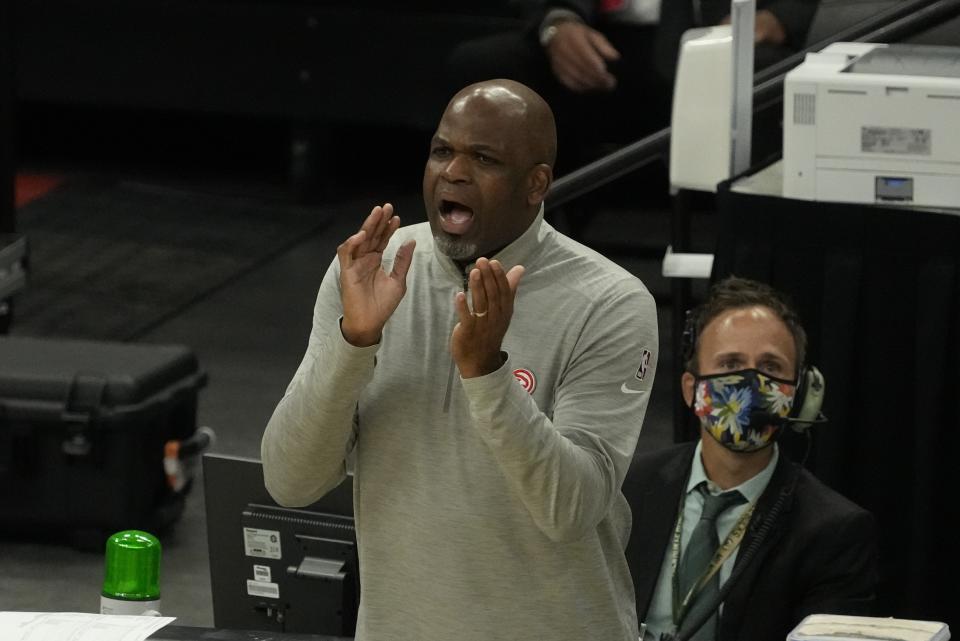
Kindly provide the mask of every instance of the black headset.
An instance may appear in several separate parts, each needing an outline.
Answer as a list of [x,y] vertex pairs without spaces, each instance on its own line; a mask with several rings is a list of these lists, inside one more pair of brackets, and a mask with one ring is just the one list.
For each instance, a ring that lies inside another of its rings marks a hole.
[[[801,364],[798,371],[796,388],[793,406],[785,422],[795,431],[802,432],[815,423],[824,423],[827,419],[821,412],[825,390],[825,381],[821,372],[813,365]],[[681,352],[684,368],[695,354],[697,339],[696,316],[694,310],[687,310],[683,333],[681,339]]]

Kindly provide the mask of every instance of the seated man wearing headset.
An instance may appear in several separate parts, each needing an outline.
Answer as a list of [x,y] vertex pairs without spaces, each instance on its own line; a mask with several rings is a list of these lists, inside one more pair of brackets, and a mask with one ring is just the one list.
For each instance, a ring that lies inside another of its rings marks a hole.
[[763,283],[732,277],[713,285],[706,302],[689,314],[684,335],[686,364],[681,380],[683,398],[700,423],[700,441],[637,455],[623,490],[632,499],[633,525],[627,552],[636,591],[638,616],[645,624],[644,639],[748,640],[784,639],[804,616],[815,613],[871,615],[878,575],[876,535],[872,516],[822,483],[779,451],[776,440],[783,429],[805,429],[823,419],[819,412],[825,381],[815,367],[805,365],[806,336],[797,316],[780,295]]

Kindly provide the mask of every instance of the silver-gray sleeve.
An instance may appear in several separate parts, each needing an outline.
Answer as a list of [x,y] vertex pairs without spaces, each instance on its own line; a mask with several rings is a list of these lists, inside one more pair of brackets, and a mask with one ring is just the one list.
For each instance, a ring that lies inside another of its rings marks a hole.
[[261,444],[265,484],[271,496],[281,505],[304,506],[317,500],[343,480],[346,474],[346,459],[356,439],[354,420],[357,398],[373,376],[374,359],[378,346],[359,348],[348,344],[340,330],[342,311],[339,284],[339,263],[335,258],[323,279],[316,301],[312,328],[306,352],[285,394],[276,407],[266,427]]
[[595,530],[617,497],[634,452],[654,380],[658,342],[656,307],[653,298],[638,281],[624,281],[619,289],[592,312],[572,353],[569,365],[558,388],[552,420],[541,411],[528,393],[514,379],[510,362],[489,375],[463,380],[475,425],[494,454],[503,473],[541,531],[554,541],[575,541]]

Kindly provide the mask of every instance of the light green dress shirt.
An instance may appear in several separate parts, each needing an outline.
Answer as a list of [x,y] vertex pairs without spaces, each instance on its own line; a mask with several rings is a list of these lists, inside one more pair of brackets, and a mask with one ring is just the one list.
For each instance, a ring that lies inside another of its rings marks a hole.
[[[740,504],[723,512],[717,519],[718,539],[723,542],[745,511],[760,498],[769,483],[778,462],[779,452],[776,444],[770,461],[762,471],[737,487],[723,490],[708,479],[701,457],[702,444],[698,443],[694,452],[690,475],[685,491],[683,522],[681,537],[681,552],[686,549],[694,528],[700,517],[703,505],[703,496],[696,489],[704,480],[711,494],[717,495],[724,491],[738,490],[748,502]],[[647,613],[644,641],[656,641],[662,632],[673,631],[672,608],[672,568],[670,543],[668,543],[654,593]],[[724,562],[719,573],[721,586],[730,578],[739,550],[738,546]]]

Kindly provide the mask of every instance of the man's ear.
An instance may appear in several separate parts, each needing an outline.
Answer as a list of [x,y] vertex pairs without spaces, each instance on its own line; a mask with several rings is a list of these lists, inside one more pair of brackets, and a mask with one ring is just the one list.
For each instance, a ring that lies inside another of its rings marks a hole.
[[684,372],[681,378],[681,389],[683,398],[686,406],[691,407],[694,399],[695,385],[696,378],[691,372]]
[[528,180],[528,205],[537,205],[543,201],[553,181],[553,176],[552,167],[544,163],[541,163],[534,166],[529,175]]

